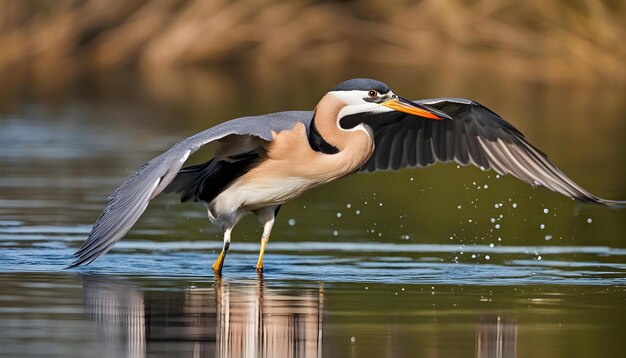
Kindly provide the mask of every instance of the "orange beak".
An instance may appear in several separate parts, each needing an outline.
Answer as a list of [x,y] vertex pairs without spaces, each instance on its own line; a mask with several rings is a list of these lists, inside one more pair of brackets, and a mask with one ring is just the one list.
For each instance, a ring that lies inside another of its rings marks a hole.
[[430,107],[418,104],[400,97],[397,99],[390,100],[380,104],[384,106],[390,108],[394,110],[426,118],[437,120],[448,119],[453,119],[445,113]]

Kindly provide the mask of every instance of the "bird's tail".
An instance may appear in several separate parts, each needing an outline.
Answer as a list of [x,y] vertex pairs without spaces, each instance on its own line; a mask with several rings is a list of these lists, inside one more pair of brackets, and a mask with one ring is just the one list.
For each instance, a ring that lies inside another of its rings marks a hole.
[[207,162],[183,168],[177,174],[170,184],[164,189],[163,193],[182,193],[181,201],[184,202],[192,198],[201,178],[206,173],[208,168],[214,163],[215,159],[212,159]]

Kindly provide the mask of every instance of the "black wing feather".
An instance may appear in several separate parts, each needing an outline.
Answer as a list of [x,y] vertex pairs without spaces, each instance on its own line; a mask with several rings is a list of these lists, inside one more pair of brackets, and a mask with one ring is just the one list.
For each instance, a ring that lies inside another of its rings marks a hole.
[[[405,167],[424,167],[437,162],[455,161],[463,165],[473,164],[485,170],[492,169],[501,174],[510,174],[532,185],[542,185],[549,189],[584,202],[591,202],[615,207],[624,206],[626,202],[602,199],[588,192],[569,178],[550,162],[545,154],[528,142],[522,133],[491,110],[474,101],[454,98],[440,98],[414,101],[419,104],[428,106],[443,111],[452,118],[437,121],[397,112],[394,116],[388,114],[370,119],[369,123],[373,129],[376,149],[373,155],[362,167],[360,171],[395,170]],[[403,153],[398,153],[398,146],[393,137],[404,142]]]

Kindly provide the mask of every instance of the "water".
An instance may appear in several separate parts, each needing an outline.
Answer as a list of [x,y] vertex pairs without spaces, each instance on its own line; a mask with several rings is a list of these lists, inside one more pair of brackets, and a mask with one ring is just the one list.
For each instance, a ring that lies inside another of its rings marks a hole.
[[[626,211],[580,204],[540,188],[532,188],[513,179],[451,164],[420,170],[356,175],[328,185],[284,206],[268,247],[263,276],[254,271],[261,233],[252,217],[237,226],[221,280],[214,278],[210,266],[222,247],[219,231],[208,224],[203,208],[192,204],[178,205],[175,197],[157,198],[134,228],[111,252],[88,267],[65,270],[73,251],[83,242],[110,192],[143,163],[179,139],[231,117],[293,108],[308,109],[331,83],[321,78],[301,92],[289,90],[297,78],[280,85],[263,82],[201,82],[189,88],[173,79],[177,86],[128,78],[106,82],[81,82],[52,94],[32,89],[1,93],[0,104],[0,356],[116,357],[130,356],[405,357],[409,356],[548,357],[623,356],[626,346],[623,340],[626,303]],[[485,84],[463,81],[452,87],[442,80],[417,89],[406,77],[384,77],[401,94],[411,97],[448,95],[474,97],[515,123],[569,175],[593,192],[604,197],[626,199],[623,133],[626,127],[623,93],[593,89],[538,88],[510,85],[507,96]],[[588,99],[599,96],[606,99],[602,107]],[[200,153],[194,163],[211,155]]]

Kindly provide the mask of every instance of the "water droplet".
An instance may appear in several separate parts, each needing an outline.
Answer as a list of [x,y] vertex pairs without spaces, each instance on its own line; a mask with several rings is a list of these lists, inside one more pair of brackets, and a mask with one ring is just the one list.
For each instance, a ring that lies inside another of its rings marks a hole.
[[338,236],[339,232],[336,230],[334,231],[333,232],[333,236]]
[[495,229],[500,229],[500,224],[496,224],[495,227]]
[[540,224],[540,228],[541,230],[545,229],[545,225],[544,224]]
[[476,254],[472,254],[471,257],[472,258],[476,258]]
[[552,235],[545,235],[544,239],[547,241],[548,241],[552,239]]
[[542,257],[541,256],[537,256],[537,260],[542,260]]
[[495,221],[495,218],[492,218],[489,220],[493,223],[495,223],[496,219]]
[[482,187],[485,189],[488,189],[489,186],[486,184]]
[[489,245],[492,249],[495,245],[493,243],[490,243]]
[[342,216],[342,213],[339,212],[335,215],[339,218],[343,217]]
[[485,255],[485,259],[488,260],[490,260],[490,256],[489,255]]
[[355,212],[357,216],[358,215],[361,213],[360,210],[356,210]]
[[517,203],[513,203],[512,206],[513,208],[517,208],[518,204],[517,206]]
[[379,202],[379,206],[382,207],[383,205],[382,201],[380,204]]
[[349,203],[347,204],[346,205],[347,208],[351,208],[353,206]]
[[354,336],[353,335],[350,339],[350,340],[353,345],[356,341],[356,337]]
[[462,207],[463,206],[459,205],[458,204],[457,209],[461,209]]
[[289,227],[290,226],[294,226],[296,224],[296,220],[292,218],[288,220]]
[[549,209],[545,208],[544,207],[543,212],[544,214],[548,214],[549,213]]
[[587,220],[587,223],[591,224],[593,220],[591,218],[587,218],[586,222]]

